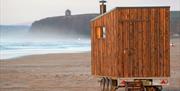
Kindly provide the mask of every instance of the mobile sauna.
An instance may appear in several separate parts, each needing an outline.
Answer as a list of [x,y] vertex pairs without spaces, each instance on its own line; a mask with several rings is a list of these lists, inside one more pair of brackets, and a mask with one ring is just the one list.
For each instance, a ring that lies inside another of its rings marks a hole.
[[92,75],[96,76],[101,78],[100,82],[102,91],[113,91],[120,87],[125,87],[126,91],[161,91],[163,86],[169,84],[170,70],[170,47],[169,43],[170,39],[169,37],[170,25],[170,8],[169,6],[131,7],[117,7],[110,11],[106,13],[106,6],[105,1],[100,1],[100,10],[101,14],[95,18],[91,20],[91,41],[92,45],[91,46],[92,52],[91,65]]

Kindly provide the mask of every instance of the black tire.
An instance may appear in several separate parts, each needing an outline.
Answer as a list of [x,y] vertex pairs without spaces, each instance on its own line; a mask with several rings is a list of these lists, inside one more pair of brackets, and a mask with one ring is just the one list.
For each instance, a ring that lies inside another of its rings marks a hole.
[[112,80],[114,79],[109,78],[109,82],[108,91],[115,91],[117,87],[117,80]]
[[109,91],[109,80],[106,76],[105,81],[105,91]]
[[105,78],[103,77],[100,82],[100,85],[101,91],[105,91]]
[[156,91],[162,91],[162,87],[160,86],[152,86],[150,87],[146,87],[146,90],[144,91],[151,91],[148,89],[152,89]]
[[108,91],[112,91],[113,89],[112,79],[110,77],[109,82]]
[[162,91],[162,86],[157,86],[156,89],[156,91]]

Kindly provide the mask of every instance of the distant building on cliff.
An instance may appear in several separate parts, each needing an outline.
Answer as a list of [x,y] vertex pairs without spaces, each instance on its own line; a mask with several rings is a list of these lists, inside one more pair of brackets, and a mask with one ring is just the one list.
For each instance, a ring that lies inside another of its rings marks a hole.
[[68,8],[65,12],[65,13],[66,16],[70,16],[71,14],[71,12]]

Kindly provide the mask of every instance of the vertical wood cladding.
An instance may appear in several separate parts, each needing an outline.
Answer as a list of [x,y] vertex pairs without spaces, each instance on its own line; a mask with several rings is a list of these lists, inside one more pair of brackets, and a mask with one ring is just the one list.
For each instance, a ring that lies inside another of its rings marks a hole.
[[[170,77],[170,57],[169,36],[169,32],[170,28],[169,24],[170,14],[169,7],[119,7],[91,21],[91,34],[92,46],[91,44],[92,50],[92,64],[92,74],[95,75],[100,76],[123,77]],[[102,27],[103,25],[106,29],[106,38],[96,38],[97,32],[97,27]]]

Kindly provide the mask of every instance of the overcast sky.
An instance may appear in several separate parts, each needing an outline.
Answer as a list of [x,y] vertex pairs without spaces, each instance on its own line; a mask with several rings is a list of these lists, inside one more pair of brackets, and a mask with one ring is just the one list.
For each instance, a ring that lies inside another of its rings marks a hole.
[[[0,24],[8,24],[6,25],[13,24],[20,24],[27,23],[47,17],[55,16],[59,16],[64,15],[64,13],[66,9],[70,9],[72,12],[72,14],[94,13],[98,13],[99,11],[99,0],[0,0]],[[118,7],[123,6],[159,6],[157,5],[164,6],[171,6],[171,10],[180,10],[180,0],[108,0],[107,7],[108,10],[118,6]]]

